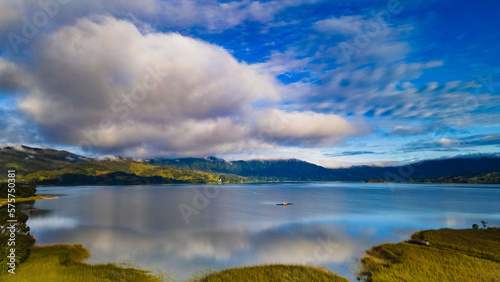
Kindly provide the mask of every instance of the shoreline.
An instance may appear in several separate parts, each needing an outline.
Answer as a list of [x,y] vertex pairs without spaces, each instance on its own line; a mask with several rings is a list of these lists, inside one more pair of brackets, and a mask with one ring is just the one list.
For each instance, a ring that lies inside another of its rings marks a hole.
[[[76,184],[54,185],[37,185],[37,187],[63,187],[96,186],[138,186],[161,185],[177,185],[181,186],[200,185],[222,185],[220,186],[229,185],[256,184],[277,184],[284,183],[282,184],[291,183],[348,183],[371,184],[431,184],[454,185],[500,185],[500,183],[460,183],[438,182],[386,182],[382,183],[361,181],[257,181],[253,182],[224,183],[220,184],[216,183],[162,183],[140,184]],[[7,200],[5,199],[0,199],[0,200]]]
[[[438,281],[452,277],[458,277],[470,279],[479,278],[489,281],[500,274],[500,252],[497,252],[500,247],[500,228],[491,227],[478,229],[454,229],[446,228],[434,230],[423,230],[415,232],[410,239],[396,243],[387,243],[373,246],[365,251],[365,255],[360,257],[362,268],[355,274],[363,281],[395,281],[395,278]],[[31,247],[32,253],[25,263],[21,264],[20,268],[32,268],[37,269],[44,265],[46,260],[53,261],[49,271],[36,273],[37,276],[47,276],[56,275],[52,272],[61,272],[67,275],[78,275],[82,270],[89,279],[103,274],[102,272],[117,274],[126,272],[145,281],[171,281],[171,273],[155,273],[135,267],[128,267],[112,262],[104,264],[88,264],[84,261],[92,254],[80,244],[52,244],[50,245],[35,245]],[[256,277],[261,280],[272,281],[284,276],[299,279],[295,281],[348,281],[348,279],[320,266],[293,264],[265,264],[248,266],[244,265],[216,271],[208,270],[203,273],[195,273],[186,281],[244,281],[248,276]],[[65,252],[68,262],[61,262],[55,258]],[[28,277],[36,274],[29,272]]]
[[[37,195],[30,197],[26,198],[18,197],[15,198],[15,203],[29,201],[41,200],[48,199],[54,199],[59,198],[59,196],[43,195]],[[0,207],[1,207],[8,203],[8,199],[6,198],[0,198]]]
[[153,273],[152,271],[144,270],[115,263],[95,264],[90,264],[86,263],[87,258],[92,254],[80,244],[60,244],[42,245],[35,245],[29,248],[30,254],[26,261],[16,266],[16,276],[6,272],[0,274],[0,280],[7,281],[82,281],[83,278],[88,281],[121,281],[125,277],[130,281],[148,281],[152,282],[169,281],[168,276],[164,273]]
[[[483,245],[476,248],[482,252],[488,251],[484,246],[498,249],[500,254],[500,233],[496,233],[500,229],[493,227],[487,228],[484,222],[484,228],[478,228],[477,224],[475,229],[451,229],[447,228],[435,230],[424,230],[416,232],[407,240],[392,244],[375,245],[366,250],[367,257],[359,256],[361,262],[366,261],[367,265],[365,275],[369,277],[380,275],[385,278],[389,275],[417,275],[408,270],[399,268],[401,263],[415,269],[425,266],[429,269],[434,269],[429,275],[443,275],[432,277],[440,280],[447,272],[446,267],[438,263],[440,259],[445,260],[458,271],[467,272],[462,275],[481,275],[476,270],[463,267],[455,263],[457,257],[465,255],[464,259],[469,262],[478,264],[482,272],[488,272],[497,273],[492,270],[492,263],[488,261],[490,257],[478,256],[479,251],[469,252],[468,249],[457,250],[456,247],[464,247],[459,243],[465,240],[471,241],[465,246],[469,248],[476,247],[478,240]],[[273,275],[279,272],[279,267],[290,267],[292,264],[278,266],[271,265],[239,266],[219,271],[221,275],[238,275],[235,277],[243,277],[248,274],[248,267],[266,266]],[[60,195],[46,195],[42,194],[31,197],[16,198],[16,202],[30,201],[59,198]],[[486,232],[495,232],[494,237],[486,239],[493,239],[497,241],[481,241]],[[36,245],[32,248],[51,248],[60,247],[61,243],[51,245]],[[425,256],[433,259],[433,265],[426,265]],[[430,242],[430,246],[419,246],[422,240]],[[454,238],[452,242],[441,238],[442,234],[447,234],[446,238]],[[132,271],[145,271],[139,268],[127,268]],[[0,199],[0,206],[5,205],[6,199]],[[213,278],[218,277],[219,272],[212,272]],[[387,265],[391,268],[393,272],[388,272]],[[120,264],[110,262],[116,266],[120,268]],[[307,267],[307,265],[294,265],[302,267]],[[389,183],[373,183],[377,184],[391,184]],[[173,184],[177,185],[190,185],[188,184]],[[441,253],[443,247],[446,252]],[[306,183],[318,183],[316,182],[302,182]],[[500,256],[496,262],[500,262]],[[416,260],[419,264],[413,264]],[[350,274],[359,275],[356,272]],[[412,255],[411,258],[405,255]],[[311,270],[303,269],[307,272]],[[465,235],[458,234],[463,232]]]
[[[373,246],[365,251],[365,255],[360,257],[362,267],[356,275],[364,281],[376,281],[380,279],[388,281],[395,277],[411,277],[419,279],[438,279],[445,278],[456,272],[467,278],[481,277],[487,279],[494,275],[500,274],[499,252],[500,244],[500,228],[491,227],[478,229],[455,229],[445,228],[434,230],[423,230],[415,232],[410,239],[396,243],[387,243]],[[29,271],[25,274],[29,277],[33,275],[50,277],[54,272],[69,275],[77,275],[81,272],[91,278],[103,275],[116,275],[125,273],[147,281],[170,281],[172,273],[154,273],[150,271],[134,267],[128,267],[112,262],[104,264],[89,264],[84,261],[92,254],[80,244],[71,244],[58,243],[54,244],[35,245],[30,248],[32,253],[24,263],[18,266],[24,269],[40,269],[46,265],[46,261],[50,261],[50,270],[36,273]],[[240,266],[214,271],[207,271],[203,274],[193,273],[189,281],[221,281],[220,279],[231,279],[237,281],[252,275],[261,279],[281,277],[285,275],[300,278],[328,279],[328,281],[348,281],[347,279],[327,269],[317,266],[294,264],[264,264],[266,265]],[[67,261],[63,262],[56,258],[62,254],[66,254]],[[460,263],[465,260],[472,265],[464,265]],[[423,245],[422,242],[431,242]],[[448,271],[450,267],[454,272]]]

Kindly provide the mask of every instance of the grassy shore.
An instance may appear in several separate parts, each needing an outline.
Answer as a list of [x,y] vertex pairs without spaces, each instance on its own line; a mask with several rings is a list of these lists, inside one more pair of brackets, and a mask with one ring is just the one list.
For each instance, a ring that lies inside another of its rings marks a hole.
[[[43,195],[35,195],[37,196],[27,197],[16,197],[15,199],[16,203],[26,201],[31,201],[45,199],[51,199],[58,198],[57,196]],[[7,204],[8,200],[9,199],[1,198],[0,199],[0,207],[6,204]]]
[[424,240],[430,242],[429,246],[405,242],[394,244],[387,243],[373,247],[367,251],[367,255],[362,260],[362,270],[359,276],[369,281],[500,281],[500,228],[490,228],[488,229],[469,229],[455,230],[451,229],[431,230],[416,232],[412,235],[412,240]]
[[[25,262],[18,266],[15,275],[7,273],[0,275],[0,281],[19,282],[73,281],[71,282],[104,281],[169,281],[164,276],[151,274],[147,271],[130,268],[126,268],[111,264],[88,265],[83,262],[91,253],[80,245],[58,244],[47,246],[36,246],[31,249],[31,254]],[[320,267],[315,267],[277,264],[271,265],[235,268],[207,275],[201,278],[194,278],[193,281],[215,282],[220,281],[290,281],[319,281],[348,282],[348,280]]]
[[212,282],[235,281],[270,281],[322,281],[345,282],[350,281],[321,267],[314,267],[295,265],[289,265],[277,264],[275,265],[270,265],[235,268],[207,275],[206,277],[199,279],[195,279],[195,281]]
[[41,246],[32,247],[30,255],[26,261],[18,266],[14,275],[7,273],[0,275],[0,281],[25,282],[68,281],[77,282],[98,281],[163,281],[163,277],[152,275],[146,271],[129,268],[120,267],[114,264],[89,265],[82,262],[89,256],[89,251],[80,245],[59,244],[61,245]]
[[[362,264],[358,278],[367,281],[500,281],[500,228],[490,228],[486,229],[466,229],[458,230],[450,229],[430,230],[415,232],[409,241],[394,244],[388,243],[376,246],[366,251],[366,256],[361,260]],[[0,281],[35,281],[134,281],[167,281],[164,276],[154,275],[147,271],[110,264],[89,265],[82,262],[91,254],[80,245],[59,244],[48,246],[36,246],[31,249],[31,253],[27,260],[17,267],[15,275],[6,273],[0,275]],[[234,268],[192,277],[192,281],[214,282],[225,281],[334,281],[343,282],[348,280],[323,268],[297,265],[274,264],[269,265]],[[422,245],[423,241],[428,241],[430,245]]]

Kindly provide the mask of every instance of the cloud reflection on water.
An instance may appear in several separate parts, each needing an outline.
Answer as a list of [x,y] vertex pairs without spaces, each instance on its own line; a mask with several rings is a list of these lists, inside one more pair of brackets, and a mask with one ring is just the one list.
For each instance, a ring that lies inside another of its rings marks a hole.
[[[157,269],[168,265],[167,269],[176,270],[181,273],[183,277],[193,272],[199,262],[203,261],[202,269],[243,264],[290,263],[301,263],[310,262],[314,264],[337,263],[345,262],[353,256],[355,249],[355,240],[349,239],[347,234],[333,226],[327,227],[320,224],[309,226],[301,224],[276,226],[259,230],[234,229],[230,230],[192,230],[188,232],[172,232],[152,234],[139,232],[129,228],[97,227],[83,226],[73,229],[48,230],[40,229],[36,232],[45,243],[55,243],[64,242],[81,243],[92,251],[90,262],[95,263],[112,261],[119,262],[130,261],[139,263],[141,267]],[[326,243],[333,252],[327,250],[320,242]]]
[[32,230],[36,230],[37,233],[41,232],[45,232],[51,230],[72,229],[78,226],[78,222],[75,218],[61,217],[56,217],[47,217],[29,218],[28,224]]
[[[62,188],[54,190],[54,194],[71,189],[71,196],[47,201],[36,201],[35,206],[41,209],[52,209],[49,215],[31,218],[28,223],[39,244],[66,243],[81,243],[92,252],[90,262],[130,262],[144,269],[159,269],[166,272],[175,272],[176,280],[182,280],[199,270],[248,265],[275,263],[309,263],[323,265],[351,279],[355,278],[348,267],[371,245],[406,240],[415,230],[448,227],[468,227],[473,223],[485,219],[492,224],[500,225],[500,215],[493,213],[500,197],[499,190],[448,190],[441,187],[425,190],[403,185],[397,189],[387,189],[375,185],[337,184],[277,184],[269,185],[223,186],[219,195],[187,225],[176,207],[182,202],[189,204],[193,197],[193,186],[102,187],[88,192],[86,188]],[[297,203],[288,207],[278,207],[274,203],[281,199]],[[443,204],[451,196],[453,201]],[[85,190],[78,196],[77,189]],[[299,189],[306,185],[308,189]]]

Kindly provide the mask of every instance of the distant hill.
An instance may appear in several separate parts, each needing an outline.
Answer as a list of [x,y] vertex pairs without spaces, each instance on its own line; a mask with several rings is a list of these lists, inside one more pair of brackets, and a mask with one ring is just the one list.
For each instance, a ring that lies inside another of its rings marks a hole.
[[211,157],[206,158],[194,158],[172,159],[153,159],[148,161],[150,164],[162,166],[166,166],[177,169],[192,170],[214,173],[220,173],[237,175],[254,179],[274,181],[304,181],[335,180],[330,176],[331,170],[320,166],[296,159],[276,160],[263,160],[235,161],[229,162],[222,159]]
[[500,173],[500,157],[460,158],[422,161],[407,165],[382,167],[372,166],[355,166],[348,168],[330,169],[295,159],[273,160],[227,161],[213,157],[205,158],[159,159],[154,159],[147,161],[151,164],[162,166],[166,166],[177,169],[194,170],[213,173],[227,173],[260,180],[281,181],[372,181],[376,179],[392,182],[438,182],[485,183],[500,183],[500,179],[496,173]]
[[[476,158],[466,157],[423,161],[401,166],[378,167],[374,166],[356,166],[348,168],[330,169],[296,159],[233,161],[227,161],[213,157],[204,158],[152,159],[144,162],[120,158],[102,160],[86,157],[63,151],[16,146],[0,148],[0,170],[16,169],[18,181],[34,181],[40,184],[54,185],[113,184],[183,183],[218,183],[219,179],[224,183],[231,182],[274,181],[331,181],[382,182],[422,182],[445,183],[500,183],[500,156],[483,156]],[[0,174],[0,182],[6,180],[6,174]]]
[[[500,172],[500,158],[496,157],[483,157],[479,158],[457,158],[437,160],[428,160],[401,166],[381,167],[357,166],[346,169],[336,169],[337,172],[345,173],[344,177],[351,178],[355,178],[359,177],[361,181],[366,181],[374,179],[382,179],[391,182],[411,182],[458,183],[500,183],[500,179],[493,174],[488,176],[489,173]],[[483,177],[480,181],[479,177]]]
[[46,149],[34,148],[18,145],[20,146],[9,146],[0,149],[0,170],[5,171],[8,169],[15,169],[18,174],[26,174],[37,171],[42,170],[58,169],[72,163],[78,163],[89,159],[88,158],[64,151],[60,151],[51,149]]

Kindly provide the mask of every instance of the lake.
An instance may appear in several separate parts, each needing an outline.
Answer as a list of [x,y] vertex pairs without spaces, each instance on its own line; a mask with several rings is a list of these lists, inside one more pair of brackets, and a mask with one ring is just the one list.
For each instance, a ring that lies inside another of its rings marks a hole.
[[[263,184],[117,186],[40,187],[37,193],[61,195],[58,199],[42,200],[21,205],[25,208],[33,207],[41,210],[32,214],[28,222],[32,235],[37,238],[37,244],[80,243],[91,251],[90,263],[127,262],[137,267],[170,273],[176,281],[181,281],[200,271],[247,265],[282,263],[322,265],[354,281],[358,259],[368,247],[386,242],[397,242],[408,239],[414,231],[425,229],[454,228],[470,228],[474,222],[481,225],[481,220],[487,221],[489,226],[500,226],[500,185],[404,184],[326,183],[267,183]],[[281,202],[294,202],[289,206],[277,206]]]

